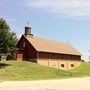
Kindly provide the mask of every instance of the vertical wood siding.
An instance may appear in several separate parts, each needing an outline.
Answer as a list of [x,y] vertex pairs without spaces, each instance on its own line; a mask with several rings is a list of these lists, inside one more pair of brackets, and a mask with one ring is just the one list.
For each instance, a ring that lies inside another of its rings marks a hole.
[[34,61],[37,57],[37,52],[33,46],[23,37],[22,37],[17,46],[17,48],[19,48],[19,50],[17,50],[16,56],[17,60],[21,58],[22,59],[27,60],[34,59]]
[[[39,52],[39,54],[38,63],[42,65],[52,67],[61,69],[65,70],[69,70],[79,66],[81,61],[81,57],[79,56],[71,55],[59,54],[51,53]],[[65,67],[62,67],[62,63],[64,66]]]

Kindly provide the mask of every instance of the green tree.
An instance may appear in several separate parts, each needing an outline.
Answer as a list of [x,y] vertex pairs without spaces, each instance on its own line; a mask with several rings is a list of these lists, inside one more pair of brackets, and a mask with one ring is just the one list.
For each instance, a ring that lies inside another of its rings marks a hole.
[[3,54],[1,53],[5,54],[14,52],[16,43],[17,43],[17,39],[18,40],[15,32],[11,32],[11,30],[8,24],[5,19],[1,18],[0,19],[0,54]]

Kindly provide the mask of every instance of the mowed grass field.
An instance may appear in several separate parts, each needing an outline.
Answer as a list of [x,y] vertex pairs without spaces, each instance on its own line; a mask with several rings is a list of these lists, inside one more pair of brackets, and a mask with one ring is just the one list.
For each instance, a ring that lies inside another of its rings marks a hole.
[[0,79],[1,81],[6,80],[36,80],[51,79],[58,79],[67,78],[78,77],[82,77],[86,76],[84,77],[90,76],[90,63],[85,63],[85,62],[83,63],[77,68],[73,70],[67,71],[65,71],[58,69],[46,67],[38,64],[26,61],[5,61],[7,62],[0,63]]

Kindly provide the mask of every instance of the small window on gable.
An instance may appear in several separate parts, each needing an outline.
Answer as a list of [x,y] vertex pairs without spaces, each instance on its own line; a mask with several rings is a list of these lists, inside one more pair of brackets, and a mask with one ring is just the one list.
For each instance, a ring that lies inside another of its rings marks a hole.
[[61,67],[64,67],[64,64],[61,64]]
[[71,67],[74,67],[74,64],[71,64]]
[[23,42],[23,47],[25,47],[25,42]]

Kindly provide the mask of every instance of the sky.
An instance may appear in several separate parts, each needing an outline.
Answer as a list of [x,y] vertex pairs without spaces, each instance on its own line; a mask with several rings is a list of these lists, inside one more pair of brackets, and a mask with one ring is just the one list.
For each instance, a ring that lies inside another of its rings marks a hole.
[[24,35],[24,28],[28,21],[32,29],[32,33],[36,36],[47,39],[49,39],[57,41],[62,41],[68,43],[69,43],[77,49],[79,50],[82,56],[82,58],[86,60],[86,61],[90,61],[89,60],[88,58],[90,53],[87,51],[90,50],[90,0],[0,0],[0,17],[1,17],[5,18],[10,26],[11,30],[15,32],[19,38],[23,33]]

